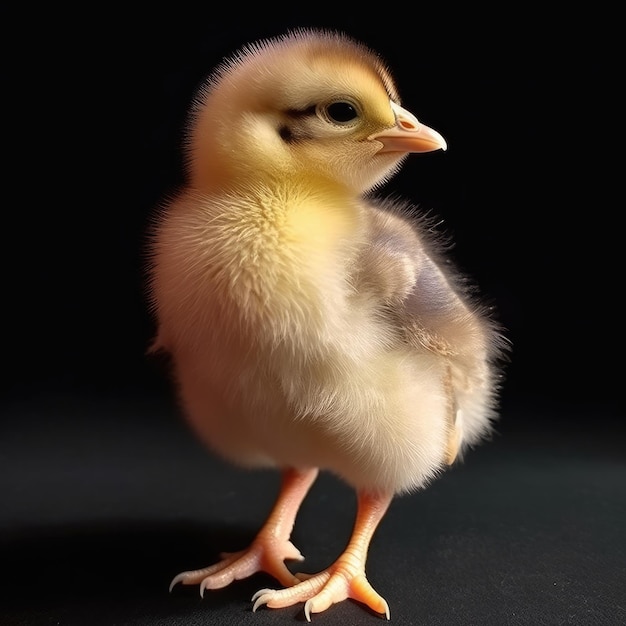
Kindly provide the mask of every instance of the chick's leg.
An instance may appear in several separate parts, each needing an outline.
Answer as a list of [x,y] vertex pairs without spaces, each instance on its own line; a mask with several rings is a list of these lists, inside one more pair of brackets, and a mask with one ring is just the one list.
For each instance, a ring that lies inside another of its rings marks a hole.
[[253,596],[254,610],[263,604],[274,609],[293,605],[299,602],[305,602],[304,610],[307,621],[311,621],[311,613],[322,612],[335,603],[351,598],[367,605],[374,611],[383,614],[389,619],[389,608],[387,603],[372,587],[365,576],[365,565],[370,542],[377,527],[387,510],[392,498],[391,494],[376,494],[360,493],[358,499],[358,509],[354,529],[347,547],[335,562],[329,568],[315,575],[298,574],[299,584],[280,590],[262,589]]
[[234,553],[223,553],[219,562],[206,568],[183,572],[174,577],[170,585],[170,591],[179,582],[185,585],[200,584],[200,592],[202,596],[205,589],[218,589],[227,586],[234,580],[238,580],[248,577],[257,572],[263,571],[270,574],[286,587],[300,582],[289,570],[284,562],[286,559],[303,560],[302,555],[289,539],[297,513],[302,502],[318,473],[318,469],[300,470],[291,469],[284,472],[279,495],[268,518],[252,543],[247,549]]

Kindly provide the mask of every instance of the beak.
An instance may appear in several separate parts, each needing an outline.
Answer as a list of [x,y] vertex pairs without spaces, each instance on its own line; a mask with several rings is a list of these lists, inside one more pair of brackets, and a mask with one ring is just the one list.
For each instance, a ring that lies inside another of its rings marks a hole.
[[378,153],[398,152],[405,153],[415,153],[428,152],[440,149],[447,150],[447,144],[444,138],[435,130],[419,122],[415,116],[405,109],[391,101],[391,106],[395,116],[396,126],[369,136],[369,140],[381,142],[382,146]]

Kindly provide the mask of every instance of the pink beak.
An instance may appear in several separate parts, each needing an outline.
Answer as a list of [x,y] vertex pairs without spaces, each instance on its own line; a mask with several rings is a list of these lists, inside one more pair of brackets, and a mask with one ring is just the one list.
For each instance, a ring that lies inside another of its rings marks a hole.
[[440,149],[447,150],[447,144],[444,138],[435,130],[419,122],[415,116],[405,109],[391,101],[396,121],[395,126],[367,137],[369,140],[381,142],[382,146],[378,153],[394,152],[407,153],[415,153],[428,152]]

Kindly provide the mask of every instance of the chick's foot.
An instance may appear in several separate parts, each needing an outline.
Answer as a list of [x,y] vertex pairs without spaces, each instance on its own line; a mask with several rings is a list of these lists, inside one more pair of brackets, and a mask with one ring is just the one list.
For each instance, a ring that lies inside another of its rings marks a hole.
[[289,539],[299,507],[318,473],[317,469],[309,469],[303,470],[289,469],[284,471],[279,495],[267,520],[248,549],[233,553],[223,553],[219,562],[203,569],[184,571],[175,576],[170,585],[170,592],[177,583],[187,585],[200,584],[200,592],[202,596],[205,589],[217,589],[225,587],[235,580],[240,580],[262,571],[274,577],[285,587],[301,582],[284,564],[285,560],[303,560],[303,556]]
[[278,580],[282,585],[287,586],[300,582],[289,570],[285,564],[284,560],[303,560],[301,553],[289,540],[283,540],[259,534],[253,543],[247,549],[232,553],[222,553],[220,561],[206,568],[182,572],[175,576],[170,585],[170,591],[178,582],[187,585],[200,584],[200,594],[203,595],[206,589],[219,589],[225,587],[234,581],[246,578],[258,572],[266,572]]
[[[367,579],[364,571],[361,567],[355,571],[351,564],[345,562],[342,556],[334,565],[320,573],[307,577],[296,585],[281,590],[261,589],[251,598],[254,603],[253,612],[263,605],[273,608],[283,608],[301,602],[305,602],[304,613],[307,621],[311,622],[311,614],[322,612],[334,604],[349,598],[361,602],[376,612],[384,615],[389,619],[390,613],[388,604],[373,588]],[[298,579],[302,579],[306,575],[298,574]]]
[[311,614],[324,611],[332,605],[348,598],[364,603],[374,611],[390,618],[389,604],[372,588],[365,575],[365,565],[370,542],[375,530],[391,502],[391,494],[359,494],[358,511],[354,529],[348,546],[335,563],[325,570],[315,575],[296,574],[299,583],[282,590],[262,589],[252,597],[254,611],[263,605],[273,608],[283,608],[301,602],[305,602],[304,611],[307,621],[311,621]]

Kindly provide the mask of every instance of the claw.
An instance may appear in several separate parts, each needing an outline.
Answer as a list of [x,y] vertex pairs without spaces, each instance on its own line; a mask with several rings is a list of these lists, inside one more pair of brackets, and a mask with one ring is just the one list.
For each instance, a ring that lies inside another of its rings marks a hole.
[[265,589],[261,589],[254,593],[251,599],[252,603],[253,602],[261,596],[268,593],[270,593],[274,590],[267,588],[263,588]]
[[172,579],[169,586],[169,592],[171,593],[173,588],[179,583],[183,581],[187,577],[188,577],[189,572],[181,572]]
[[270,597],[268,597],[273,591],[272,589],[266,588],[260,590],[255,593],[251,599],[252,602],[254,602],[252,610],[254,613],[261,606],[266,605]]
[[300,551],[291,541],[289,541],[286,548],[285,553],[285,559],[297,561],[301,562],[305,560],[305,558]]
[[175,576],[170,583],[169,587],[169,591],[171,594],[173,587],[174,589],[175,585],[179,583],[181,579],[181,574],[179,574]]
[[385,611],[385,615],[387,620],[390,620],[390,611],[388,603],[384,600],[383,599]]
[[307,621],[307,622],[311,622],[311,614],[310,616],[311,608],[311,600],[309,600],[305,603],[304,608],[304,614]]

